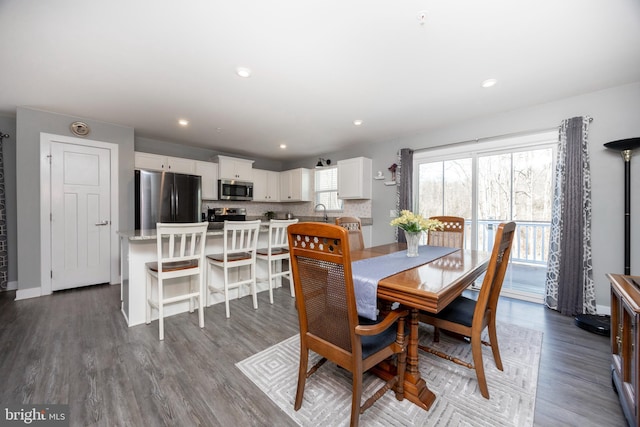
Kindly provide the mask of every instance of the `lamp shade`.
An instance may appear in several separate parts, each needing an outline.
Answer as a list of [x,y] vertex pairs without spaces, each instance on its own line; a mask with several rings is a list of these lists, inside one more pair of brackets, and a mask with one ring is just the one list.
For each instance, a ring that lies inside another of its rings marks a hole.
[[636,137],[634,138],[630,138],[609,142],[604,144],[605,147],[612,149],[623,151],[628,150],[632,150],[640,147],[640,137]]

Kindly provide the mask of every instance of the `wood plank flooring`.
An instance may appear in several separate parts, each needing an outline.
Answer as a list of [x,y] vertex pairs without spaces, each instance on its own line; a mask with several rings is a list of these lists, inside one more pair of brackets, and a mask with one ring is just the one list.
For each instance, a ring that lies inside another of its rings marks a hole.
[[[297,316],[294,302],[287,287],[274,290],[274,305],[269,304],[266,291],[259,294],[259,310],[253,311],[249,297],[231,302],[231,319],[225,319],[223,303],[206,309],[204,330],[197,326],[197,314],[182,314],[165,319],[165,342],[158,341],[157,323],[128,328],[119,310],[120,286],[102,285],[58,292],[53,295],[15,302],[15,291],[0,292],[0,406],[11,404],[69,404],[71,426],[287,426],[295,424],[244,376],[235,367],[235,363],[295,334],[297,330]],[[499,303],[499,321],[539,330],[544,333],[535,414],[535,426],[624,426],[625,422],[617,397],[611,385],[608,338],[592,334],[576,327],[572,319],[535,304],[505,299]]]

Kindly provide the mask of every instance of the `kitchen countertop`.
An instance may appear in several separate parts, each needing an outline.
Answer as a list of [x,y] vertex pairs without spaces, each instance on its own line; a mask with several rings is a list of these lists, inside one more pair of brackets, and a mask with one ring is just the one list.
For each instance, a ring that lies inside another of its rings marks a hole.
[[[146,230],[132,230],[118,231],[118,236],[126,238],[130,241],[156,240],[156,229],[148,229]],[[213,222],[209,224],[207,236],[222,236],[223,232],[222,228],[223,224],[222,222]],[[322,222],[322,217],[299,217],[299,222]],[[260,231],[263,232],[268,232],[268,221],[262,220]],[[362,224],[363,226],[372,225],[372,218],[361,218]],[[329,217],[329,223],[333,224],[335,220],[335,217]],[[248,217],[247,220],[253,220],[259,218],[252,218]]]

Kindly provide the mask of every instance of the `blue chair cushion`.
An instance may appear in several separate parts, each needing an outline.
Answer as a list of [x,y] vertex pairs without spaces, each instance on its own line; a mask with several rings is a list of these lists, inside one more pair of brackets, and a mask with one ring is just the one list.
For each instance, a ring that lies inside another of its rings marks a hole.
[[[361,336],[362,350],[362,356],[363,360],[384,348],[392,344],[396,340],[397,324],[394,324],[378,335],[368,336]],[[380,323],[384,318],[379,316],[376,321],[360,317],[358,322],[362,325],[370,325]]]
[[462,296],[459,296],[438,314],[429,314],[432,316],[440,319],[449,321],[469,327],[472,327],[473,316],[476,305],[476,301]]

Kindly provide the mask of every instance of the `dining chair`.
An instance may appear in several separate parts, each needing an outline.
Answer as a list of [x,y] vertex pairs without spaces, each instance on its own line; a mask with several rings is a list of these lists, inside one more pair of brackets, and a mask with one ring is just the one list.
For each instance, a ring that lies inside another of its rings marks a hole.
[[[273,304],[273,293],[274,279],[281,277],[288,277],[291,296],[294,297],[295,293],[291,279],[289,263],[288,262],[286,270],[284,260],[289,261],[289,250],[287,234],[287,227],[298,222],[298,219],[288,220],[277,220],[271,219],[269,223],[268,244],[266,248],[258,248],[256,254],[257,258],[268,262],[268,272],[269,292],[270,303]],[[275,272],[276,262],[280,262],[280,271]]]
[[433,216],[428,219],[435,219],[440,221],[443,225],[442,230],[429,230],[427,238],[427,244],[430,245],[459,248],[464,249],[464,236],[465,218],[454,216]]
[[[261,220],[247,221],[231,221],[225,220],[223,227],[223,253],[209,254],[205,257],[208,263],[207,278],[207,291],[208,305],[211,305],[210,293],[223,293],[225,301],[226,318],[230,318],[229,297],[229,290],[238,288],[243,285],[249,285],[253,299],[253,308],[258,309],[256,282],[256,251],[259,231]],[[223,275],[223,284],[222,288],[214,285],[213,267],[221,268]],[[240,267],[248,267],[248,276],[243,276]],[[231,280],[230,273],[232,269],[235,277]]]
[[[420,349],[444,358],[471,369],[475,369],[480,390],[483,397],[489,399],[489,395],[482,358],[482,343],[491,347],[494,360],[497,368],[502,371],[503,367],[499,351],[496,329],[496,313],[500,292],[508,263],[516,227],[514,222],[502,223],[498,226],[492,251],[488,266],[477,300],[472,299],[462,296],[458,297],[438,313],[419,312],[420,321],[465,337],[469,338],[472,348],[473,364],[464,361],[429,347],[420,345]],[[481,335],[485,328],[488,328],[489,342],[481,341]]]
[[[151,320],[152,308],[158,310],[159,330],[159,339],[164,341],[164,329],[165,305],[189,299],[189,311],[194,312],[195,299],[198,303],[199,327],[204,328],[204,255],[207,227],[207,222],[201,223],[156,223],[157,241],[157,261],[146,263],[146,324],[150,324]],[[188,285],[175,279],[189,277]],[[195,287],[192,282],[193,276],[197,276]],[[154,277],[157,290],[153,292]]]
[[360,250],[365,248],[362,230],[361,220],[356,217],[351,217],[343,216],[335,219],[335,224],[343,227],[348,230],[349,236],[349,246],[351,251]]
[[[428,219],[434,219],[440,221],[442,224],[442,230],[430,230],[427,234],[427,244],[430,245],[456,248],[460,249],[464,249],[464,234],[465,218],[454,216],[432,216]],[[433,333],[433,341],[438,343],[440,336],[440,330],[435,326]]]
[[[405,318],[407,310],[396,309],[377,321],[364,321],[358,318],[352,275],[348,230],[336,225],[310,222],[289,225],[288,234],[292,271],[300,331],[300,359],[297,388],[294,409],[299,410],[302,404],[306,379],[328,360],[352,373],[351,426],[357,426],[360,415],[388,390],[394,388],[397,400],[404,400],[404,375],[406,364]],[[396,374],[361,406],[363,373],[396,354]],[[309,350],[321,355],[321,360],[307,372]]]

